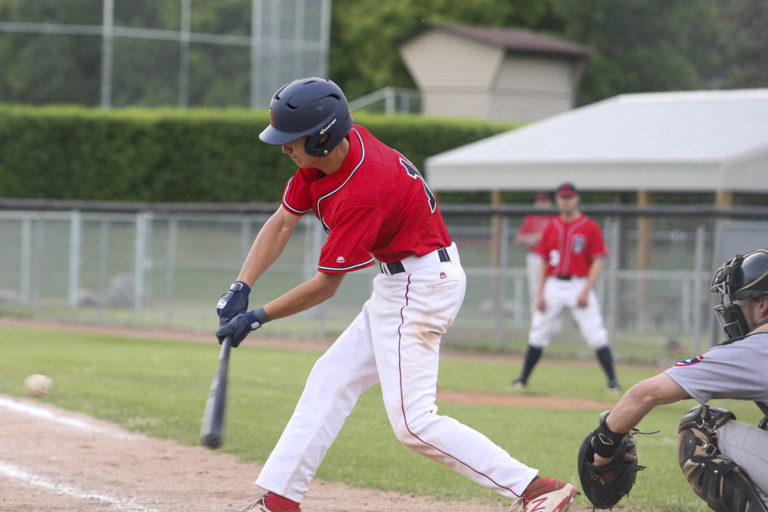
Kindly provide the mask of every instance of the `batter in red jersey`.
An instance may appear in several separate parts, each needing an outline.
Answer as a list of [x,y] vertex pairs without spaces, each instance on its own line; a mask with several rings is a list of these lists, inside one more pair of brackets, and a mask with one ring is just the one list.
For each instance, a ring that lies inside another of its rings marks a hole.
[[[485,436],[451,418],[438,414],[435,403],[441,338],[456,317],[465,294],[466,280],[456,245],[451,240],[432,193],[413,164],[400,153],[378,141],[362,126],[354,125],[342,90],[330,80],[314,77],[291,82],[276,92],[270,104],[271,124],[259,135],[262,141],[279,146],[299,167],[286,185],[280,206],[260,230],[237,279],[216,305],[221,324],[216,334],[220,341],[228,336],[235,347],[251,332],[267,322],[300,312],[333,297],[346,273],[373,265],[378,259],[381,272],[373,279],[373,293],[353,322],[314,365],[295,410],[255,483],[267,491],[244,508],[256,512],[297,512],[319,466],[362,392],[379,383],[386,412],[395,434],[404,445],[513,500],[520,512],[566,512],[578,491],[573,485],[537,475],[538,471],[519,462]],[[250,288],[283,251],[301,216],[312,210],[328,234],[315,276],[256,310],[246,312]],[[265,418],[261,420],[284,422],[283,418]]]
[[577,190],[572,183],[566,182],[559,186],[555,195],[560,215],[552,219],[544,229],[536,251],[544,262],[540,271],[536,300],[536,309],[533,314],[528,346],[521,374],[513,383],[517,387],[525,387],[532,371],[552,337],[552,331],[563,309],[568,309],[576,322],[584,339],[596,352],[596,356],[607,377],[608,383],[607,390],[612,393],[620,392],[615,373],[612,355],[594,287],[603,265],[603,258],[607,252],[600,227],[596,222],[580,212],[578,208],[579,198]]

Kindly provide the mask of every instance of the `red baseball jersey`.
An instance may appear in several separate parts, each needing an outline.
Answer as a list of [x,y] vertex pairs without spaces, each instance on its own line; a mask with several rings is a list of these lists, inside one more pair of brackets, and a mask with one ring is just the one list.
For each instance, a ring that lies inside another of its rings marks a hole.
[[580,276],[586,276],[594,259],[606,255],[607,253],[601,229],[598,223],[583,214],[572,222],[565,223],[559,215],[551,219],[544,229],[536,252],[547,262],[547,275]]
[[328,176],[316,168],[300,168],[286,184],[282,200],[283,207],[298,216],[313,210],[329,236],[321,251],[318,271],[331,273],[352,271],[372,265],[376,260],[391,263],[412,255],[420,256],[451,244],[451,240],[433,195],[417,169],[400,153],[382,143],[361,126],[354,125],[348,136],[350,144],[349,152],[341,167]]
[[[518,234],[524,235],[529,234],[534,234],[540,232],[553,217],[551,214],[526,214],[518,230]],[[535,242],[527,245],[528,252],[536,252],[537,243]]]

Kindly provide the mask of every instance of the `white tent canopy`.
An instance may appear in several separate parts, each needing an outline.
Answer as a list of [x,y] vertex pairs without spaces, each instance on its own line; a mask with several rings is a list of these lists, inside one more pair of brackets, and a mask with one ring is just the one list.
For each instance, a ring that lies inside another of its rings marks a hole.
[[768,192],[768,89],[651,93],[622,95],[583,107],[428,158],[426,164],[427,179],[432,190],[441,191],[554,189],[561,181],[573,181],[580,189],[596,191],[691,191]]

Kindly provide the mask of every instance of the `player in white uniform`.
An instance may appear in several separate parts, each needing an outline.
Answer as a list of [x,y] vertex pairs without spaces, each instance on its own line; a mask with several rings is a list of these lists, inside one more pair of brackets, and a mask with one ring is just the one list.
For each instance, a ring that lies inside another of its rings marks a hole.
[[[401,154],[378,140],[362,126],[354,125],[342,90],[327,78],[311,77],[286,84],[271,99],[271,123],[260,135],[260,140],[277,146],[300,167],[286,185],[281,205],[259,232],[237,279],[216,306],[220,318],[219,341],[229,336],[234,348],[251,332],[267,322],[287,317],[332,297],[346,273],[380,263],[381,272],[373,279],[373,293],[353,322],[314,365],[292,417],[258,477],[257,484],[268,492],[245,507],[252,512],[300,512],[300,505],[316,471],[362,392],[380,383],[385,410],[396,437],[409,448],[448,467],[475,482],[512,499],[522,512],[566,512],[578,491],[572,484],[537,475],[538,471],[518,461],[484,435],[439,412],[435,405],[441,336],[453,322],[463,300],[466,282],[457,247],[450,237],[433,195],[414,166]],[[315,276],[260,308],[246,313],[249,290],[281,253],[302,215],[313,212],[330,236],[323,247]]]
[[603,258],[607,252],[600,225],[579,210],[579,195],[573,183],[565,182],[558,187],[555,196],[560,215],[552,217],[543,229],[536,251],[543,262],[539,271],[536,301],[536,308],[533,312],[528,344],[520,375],[512,384],[517,389],[526,387],[530,376],[551,338],[559,328],[561,312],[565,309],[570,311],[588,345],[595,350],[595,355],[608,380],[607,391],[618,394],[620,389],[615,372],[612,352],[594,288],[603,266]]
[[720,295],[721,303],[714,309],[728,340],[700,356],[678,363],[661,374],[638,383],[628,390],[596,430],[592,443],[597,464],[607,464],[618,442],[656,406],[692,398],[701,404],[690,410],[681,421],[679,460],[684,473],[697,495],[706,501],[711,508],[719,512],[766,511],[768,500],[768,431],[764,430],[768,416],[757,427],[740,422],[728,410],[711,408],[705,404],[714,398],[755,401],[764,413],[768,413],[768,330],[768,250],[760,249],[726,261],[714,274],[711,291]]

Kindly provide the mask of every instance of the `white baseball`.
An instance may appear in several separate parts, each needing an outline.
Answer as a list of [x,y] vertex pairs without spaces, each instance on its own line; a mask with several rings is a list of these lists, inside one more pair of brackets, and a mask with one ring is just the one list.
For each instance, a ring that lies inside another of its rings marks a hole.
[[53,384],[53,382],[51,378],[47,376],[39,374],[30,374],[25,380],[25,386],[27,393],[34,397],[39,398],[47,396],[51,391]]

